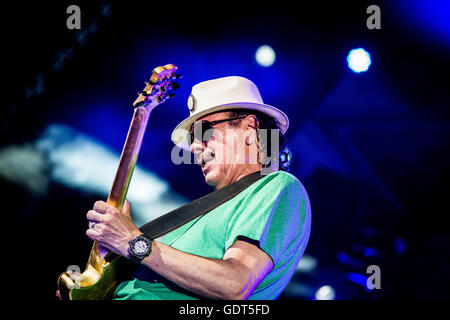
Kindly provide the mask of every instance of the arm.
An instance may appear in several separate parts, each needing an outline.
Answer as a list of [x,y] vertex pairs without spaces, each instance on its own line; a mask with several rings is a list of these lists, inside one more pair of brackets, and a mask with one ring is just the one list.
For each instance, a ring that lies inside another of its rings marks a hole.
[[[247,299],[258,285],[270,271],[273,267],[272,259],[257,246],[238,239],[226,252],[223,259],[217,259],[207,258],[186,253],[153,240],[152,253],[141,262],[146,266],[185,289],[210,298],[221,299]],[[128,241],[142,233],[132,221],[130,217],[130,207],[127,200],[121,212],[103,201],[99,201],[94,204],[94,210],[90,210],[87,215],[88,219],[97,222],[93,228],[89,228],[86,233],[88,237],[110,250],[124,257],[128,257]]]
[[207,258],[190,254],[183,252],[161,243],[153,241],[152,252],[149,257],[145,258],[142,263],[173,282],[186,289],[201,295],[212,298],[233,300],[238,299],[247,299],[253,291],[270,271],[273,267],[271,258],[263,251],[252,244],[238,240],[227,250],[222,260]]

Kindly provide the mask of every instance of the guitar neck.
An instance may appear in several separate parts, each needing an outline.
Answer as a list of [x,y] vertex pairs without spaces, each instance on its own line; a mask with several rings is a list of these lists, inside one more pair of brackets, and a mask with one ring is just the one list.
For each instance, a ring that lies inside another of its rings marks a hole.
[[121,209],[125,200],[129,186],[136,163],[146,128],[150,113],[148,109],[144,107],[135,108],[133,117],[122,152],[117,170],[107,201],[107,203],[119,209]]
[[[143,106],[134,108],[134,113],[122,152],[116,173],[107,201],[107,203],[119,209],[121,209],[126,198],[128,189],[137,160],[149,117],[150,113],[150,110]],[[106,257],[108,255],[109,251],[102,247],[101,248],[95,240],[89,258],[86,270],[95,270],[97,275],[101,274],[102,272]]]

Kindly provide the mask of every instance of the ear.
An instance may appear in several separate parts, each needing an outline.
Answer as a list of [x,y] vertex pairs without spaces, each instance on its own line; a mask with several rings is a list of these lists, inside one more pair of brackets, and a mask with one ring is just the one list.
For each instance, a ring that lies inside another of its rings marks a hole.
[[248,133],[245,139],[246,145],[250,145],[257,142],[258,140],[258,126],[256,117],[254,115],[250,115],[245,119],[246,121],[246,128]]

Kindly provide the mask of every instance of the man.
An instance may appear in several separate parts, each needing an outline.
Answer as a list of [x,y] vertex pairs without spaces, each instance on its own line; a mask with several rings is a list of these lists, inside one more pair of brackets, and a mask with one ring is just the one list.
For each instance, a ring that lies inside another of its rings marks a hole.
[[[234,197],[202,216],[169,233],[160,241],[142,238],[142,233],[130,219],[130,204],[126,201],[121,212],[101,200],[86,214],[91,223],[86,235],[111,251],[140,263],[139,271],[134,274],[131,279],[120,284],[113,296],[117,299],[196,299],[201,298],[224,299],[276,299],[287,285],[292,276],[308,242],[310,230],[310,207],[307,193],[299,181],[292,175],[286,172],[290,157],[283,135],[288,128],[288,120],[285,114],[276,108],[264,104],[257,88],[251,81],[241,77],[228,77],[203,82],[193,87],[188,103],[191,115],[177,126],[171,137],[175,144],[194,153],[204,176],[206,183],[218,190],[256,172],[265,172],[265,176],[258,180]],[[275,143],[270,139],[262,139],[262,133],[265,129],[275,133]],[[142,241],[141,246],[135,248],[136,241]]]

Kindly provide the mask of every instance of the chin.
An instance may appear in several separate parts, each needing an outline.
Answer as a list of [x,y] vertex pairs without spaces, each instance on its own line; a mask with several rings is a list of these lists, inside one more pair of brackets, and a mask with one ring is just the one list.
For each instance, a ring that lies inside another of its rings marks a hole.
[[220,180],[218,172],[215,172],[218,170],[213,170],[217,168],[212,168],[211,171],[210,169],[206,175],[204,175],[205,179],[205,182],[209,185],[213,187],[216,187]]
[[214,177],[210,177],[210,174],[207,174],[205,177],[205,182],[209,185],[213,187],[215,187],[217,185],[218,181]]

